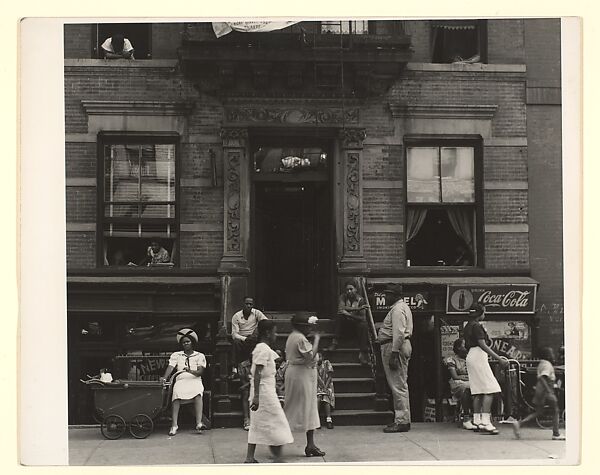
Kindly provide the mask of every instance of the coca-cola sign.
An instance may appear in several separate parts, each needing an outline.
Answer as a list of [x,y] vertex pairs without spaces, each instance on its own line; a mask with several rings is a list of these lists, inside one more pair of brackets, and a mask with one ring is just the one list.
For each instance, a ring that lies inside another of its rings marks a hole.
[[485,305],[487,313],[496,314],[516,313],[521,314],[530,314],[535,312],[535,302],[537,286],[534,284],[507,284],[505,285],[492,285],[488,286],[478,285],[448,285],[447,290],[447,305],[446,310],[448,314],[468,313],[469,309],[473,303],[479,303]]

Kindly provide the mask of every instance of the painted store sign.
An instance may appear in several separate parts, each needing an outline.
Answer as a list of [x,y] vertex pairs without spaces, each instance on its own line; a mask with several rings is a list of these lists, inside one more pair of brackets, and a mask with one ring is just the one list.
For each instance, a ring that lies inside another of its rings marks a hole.
[[537,285],[533,284],[478,285],[456,285],[450,284],[447,288],[446,312],[450,314],[466,314],[473,303],[479,303],[485,305],[487,313],[494,314],[504,314],[508,313],[519,314],[531,314],[535,312],[535,304]]

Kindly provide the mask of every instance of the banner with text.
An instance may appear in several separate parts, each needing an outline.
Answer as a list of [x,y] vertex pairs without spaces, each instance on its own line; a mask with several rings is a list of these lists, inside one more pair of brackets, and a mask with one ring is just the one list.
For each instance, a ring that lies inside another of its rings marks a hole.
[[535,304],[537,285],[533,284],[463,285],[456,285],[452,284],[447,286],[446,312],[449,314],[467,314],[473,303],[479,303],[486,306],[486,313],[495,314],[533,314],[535,311]]
[[212,22],[213,30],[217,38],[221,37],[235,30],[235,31],[251,33],[256,32],[266,32],[278,30],[285,28],[294,24],[299,23],[298,21],[263,21],[247,22],[239,21],[237,22]]

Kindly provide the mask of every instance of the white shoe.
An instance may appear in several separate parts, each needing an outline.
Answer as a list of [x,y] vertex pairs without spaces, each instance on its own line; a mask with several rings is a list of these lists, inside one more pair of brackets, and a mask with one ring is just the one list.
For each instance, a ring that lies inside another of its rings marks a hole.
[[178,430],[178,426],[172,426],[170,430],[168,435],[171,436],[172,436],[176,435]]
[[470,430],[474,430],[478,428],[471,420],[466,420],[468,421],[464,421],[462,425],[463,429]]
[[499,431],[490,423],[486,424],[479,425],[479,429],[480,433],[486,434],[495,435],[499,434]]

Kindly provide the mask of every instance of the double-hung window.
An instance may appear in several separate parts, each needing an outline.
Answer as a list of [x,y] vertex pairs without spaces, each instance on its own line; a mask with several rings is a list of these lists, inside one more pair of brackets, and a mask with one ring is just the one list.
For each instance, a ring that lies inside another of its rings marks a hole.
[[480,232],[478,232],[478,212],[479,191],[476,178],[479,165],[479,146],[446,142],[428,145],[410,145],[406,147],[407,179],[405,233],[407,266],[453,266],[462,267],[479,265],[478,252],[480,245]]
[[102,252],[100,259],[103,265],[116,266],[137,266],[144,265],[171,266],[175,265],[177,230],[177,169],[177,136],[170,135],[158,136],[136,136],[105,135],[101,134],[99,144],[102,172],[102,196],[100,209],[101,235],[102,245],[98,247]]
[[369,34],[369,28],[368,21],[321,21],[321,34],[342,34],[346,35],[349,34],[358,35]]

